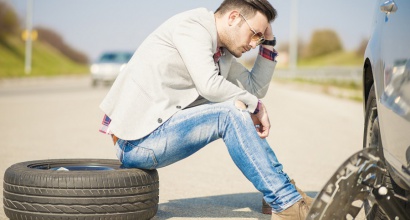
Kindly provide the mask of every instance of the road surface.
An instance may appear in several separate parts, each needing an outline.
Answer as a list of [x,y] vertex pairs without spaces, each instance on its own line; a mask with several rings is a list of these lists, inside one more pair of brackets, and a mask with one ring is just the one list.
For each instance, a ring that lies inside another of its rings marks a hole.
[[[54,158],[115,158],[112,143],[109,137],[98,132],[103,114],[97,106],[108,91],[108,87],[91,88],[91,80],[87,77],[74,76],[48,79],[0,80],[0,144],[1,148],[0,161],[0,180],[3,181],[4,171],[12,164],[23,161]],[[290,177],[295,179],[298,186],[312,195],[318,192],[340,164],[353,153],[362,148],[363,112],[361,103],[333,97],[315,92],[311,92],[291,84],[272,83],[267,96],[263,100],[268,110],[273,128],[268,140]],[[231,160],[222,141],[216,141],[189,158],[165,168],[159,169],[160,183],[160,204],[156,219],[270,219],[270,216],[260,214],[261,196],[239,171]],[[0,209],[0,219],[6,219],[3,209]],[[0,202],[2,207],[2,194]]]

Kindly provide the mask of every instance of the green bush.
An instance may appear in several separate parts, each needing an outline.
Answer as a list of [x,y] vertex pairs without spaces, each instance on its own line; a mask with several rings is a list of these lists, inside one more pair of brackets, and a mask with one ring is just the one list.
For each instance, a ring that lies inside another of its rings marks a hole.
[[317,57],[320,56],[340,51],[344,50],[343,49],[343,48],[339,38],[336,32],[332,30],[324,29],[326,30],[318,30],[313,33],[312,36],[310,43],[307,46],[306,56],[309,58]]

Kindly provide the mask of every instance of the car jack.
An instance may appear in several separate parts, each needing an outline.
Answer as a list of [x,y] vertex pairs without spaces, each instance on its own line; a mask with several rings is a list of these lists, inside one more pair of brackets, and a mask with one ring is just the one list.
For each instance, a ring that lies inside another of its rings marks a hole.
[[391,220],[403,220],[410,219],[410,214],[400,208],[399,202],[407,202],[409,199],[396,194],[385,182],[384,179],[387,173],[384,163],[380,159],[379,152],[374,148],[366,148],[354,154],[343,163],[318,194],[307,216],[306,220],[320,219],[324,220],[331,219],[355,219],[361,212],[364,217],[364,209],[370,210],[376,203]]

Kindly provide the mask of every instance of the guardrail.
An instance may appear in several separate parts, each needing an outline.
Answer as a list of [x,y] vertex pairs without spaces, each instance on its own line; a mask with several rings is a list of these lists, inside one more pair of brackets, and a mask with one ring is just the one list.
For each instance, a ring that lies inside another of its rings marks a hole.
[[327,67],[323,68],[306,68],[293,70],[285,69],[275,69],[274,77],[285,79],[301,79],[319,81],[331,81],[329,80],[346,81],[360,83],[362,82],[362,68],[358,67]]

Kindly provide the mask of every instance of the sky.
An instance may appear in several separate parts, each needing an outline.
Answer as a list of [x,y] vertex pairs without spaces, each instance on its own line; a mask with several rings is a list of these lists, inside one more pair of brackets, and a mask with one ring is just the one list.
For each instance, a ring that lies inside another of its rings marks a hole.
[[[204,7],[214,12],[223,0],[154,0],[150,1],[132,0],[33,0],[33,27],[39,26],[49,28],[59,33],[67,44],[84,53],[92,60],[96,60],[103,51],[135,51],[144,39],[162,23],[170,17],[184,11],[200,7]],[[373,15],[378,0],[268,0],[278,11],[278,17],[272,24],[273,31],[277,38],[278,46],[282,42],[289,42],[290,38],[291,12],[291,1],[297,1],[298,39],[308,43],[314,30],[331,29],[336,31],[343,45],[346,50],[353,50],[359,46],[363,39],[368,39],[371,31]],[[27,7],[27,0],[2,0],[7,2],[15,9],[22,21],[22,26],[25,27],[25,23]]]

